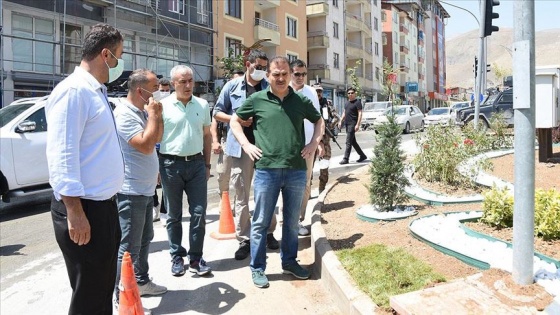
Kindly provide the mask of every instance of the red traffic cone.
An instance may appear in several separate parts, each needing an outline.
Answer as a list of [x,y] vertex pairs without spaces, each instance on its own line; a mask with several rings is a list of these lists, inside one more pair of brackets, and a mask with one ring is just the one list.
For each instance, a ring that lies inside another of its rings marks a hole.
[[144,315],[144,312],[133,268],[132,260],[128,251],[123,254],[121,269],[121,275],[119,287],[120,292],[119,297],[119,315]]
[[219,228],[218,232],[212,232],[210,236],[218,240],[235,239],[235,226],[233,218],[232,213],[229,197],[229,193],[225,190],[222,194],[221,207],[220,211]]

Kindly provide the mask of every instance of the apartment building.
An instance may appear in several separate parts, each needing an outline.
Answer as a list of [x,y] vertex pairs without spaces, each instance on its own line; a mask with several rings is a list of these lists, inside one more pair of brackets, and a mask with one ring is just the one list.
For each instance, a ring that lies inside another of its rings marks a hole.
[[142,68],[148,68],[165,77],[169,77],[169,69],[178,64],[185,64],[193,67],[196,82],[195,93],[202,95],[208,94],[212,87],[213,53],[213,21],[211,0],[186,1],[182,0],[110,0],[5,0],[0,2],[2,13],[1,20],[2,30],[1,34],[2,48],[0,56],[1,69],[0,74],[2,89],[2,104],[8,104],[14,100],[24,97],[47,95],[58,82],[71,73],[80,62],[83,39],[91,26],[97,23],[106,23],[114,26],[124,35],[124,49],[123,58],[126,71]]
[[[397,75],[397,82],[399,86],[399,92],[398,97],[404,102],[417,105],[424,110],[430,107],[440,106],[446,100],[445,91],[445,38],[443,30],[443,18],[450,17],[443,9],[438,11],[440,15],[440,30],[439,34],[433,32],[430,26],[434,21],[432,12],[434,7],[441,7],[438,1],[400,0],[384,0],[382,5],[383,11],[382,15],[383,25],[383,55],[393,66]],[[441,37],[440,45],[435,45],[437,36]]]
[[[304,0],[257,0],[253,1],[233,0],[213,0],[215,10],[214,33],[215,42],[214,51],[217,58],[226,57],[231,47],[235,55],[242,54],[241,44],[246,47],[250,47],[259,40],[268,39],[260,44],[269,58],[279,55],[286,56],[289,60],[301,59],[307,62],[306,10],[306,4]],[[217,78],[222,78],[223,74],[218,66],[214,70]]]

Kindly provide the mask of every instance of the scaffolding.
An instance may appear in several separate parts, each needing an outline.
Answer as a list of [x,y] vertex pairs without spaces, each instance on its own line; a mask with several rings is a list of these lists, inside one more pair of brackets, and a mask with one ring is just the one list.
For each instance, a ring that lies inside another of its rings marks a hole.
[[212,98],[214,61],[213,46],[213,27],[212,0],[189,1],[183,0],[45,0],[41,1],[25,0],[0,0],[0,38],[2,45],[0,52],[0,81],[2,88],[1,105],[6,105],[17,98],[46,95],[80,63],[83,37],[91,25],[102,22],[112,25],[120,31],[124,38],[124,54],[125,70],[133,70],[139,68],[149,68],[164,77],[168,77],[170,68],[182,63],[193,68],[195,84],[193,93]]

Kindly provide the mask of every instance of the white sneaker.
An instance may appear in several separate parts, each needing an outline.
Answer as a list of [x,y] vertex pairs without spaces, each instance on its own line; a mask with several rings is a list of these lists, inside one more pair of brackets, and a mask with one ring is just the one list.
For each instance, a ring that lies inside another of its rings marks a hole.
[[163,294],[167,292],[167,288],[156,284],[152,281],[150,281],[145,284],[141,285],[138,285],[140,296],[148,296],[159,295]]
[[[113,315],[119,315],[119,302],[115,299],[113,299]],[[143,308],[144,315],[152,315],[152,314],[151,310],[144,307]]]
[[160,220],[160,205],[156,206],[154,206],[153,209],[153,222],[156,222]]
[[303,236],[309,235],[309,230],[300,223],[299,224],[298,235]]
[[161,222],[163,227],[165,228],[167,224],[167,221],[168,217],[167,213],[161,213],[160,216]]

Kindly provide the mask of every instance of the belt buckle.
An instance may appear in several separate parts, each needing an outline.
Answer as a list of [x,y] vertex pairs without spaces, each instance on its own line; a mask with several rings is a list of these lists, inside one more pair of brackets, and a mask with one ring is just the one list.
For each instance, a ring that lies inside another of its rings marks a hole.
[[192,155],[190,156],[185,156],[185,161],[192,161],[193,160],[193,156]]

